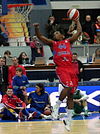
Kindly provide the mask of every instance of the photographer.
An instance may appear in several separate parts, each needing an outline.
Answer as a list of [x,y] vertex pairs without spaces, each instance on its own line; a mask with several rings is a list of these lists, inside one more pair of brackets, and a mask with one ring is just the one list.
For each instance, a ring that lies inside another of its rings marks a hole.
[[30,43],[31,51],[31,55],[32,59],[31,60],[31,64],[34,64],[35,61],[35,57],[42,57],[43,55],[43,47],[41,43],[40,43],[38,38],[36,37],[38,36],[33,36],[32,41]]

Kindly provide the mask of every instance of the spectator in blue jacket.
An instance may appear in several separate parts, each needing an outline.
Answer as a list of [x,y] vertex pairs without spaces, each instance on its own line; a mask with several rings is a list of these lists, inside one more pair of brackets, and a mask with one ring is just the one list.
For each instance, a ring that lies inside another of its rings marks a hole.
[[20,98],[21,100],[25,102],[25,93],[28,86],[29,88],[29,83],[28,79],[26,75],[23,75],[22,71],[23,73],[22,68],[18,67],[17,69],[16,67],[16,75],[14,76],[12,85],[14,90],[14,94]]

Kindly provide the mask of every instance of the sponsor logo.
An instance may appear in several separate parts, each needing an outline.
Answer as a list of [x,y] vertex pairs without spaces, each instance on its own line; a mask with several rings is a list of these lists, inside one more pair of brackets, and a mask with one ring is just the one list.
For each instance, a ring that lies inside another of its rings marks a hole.
[[[87,96],[89,97],[87,100],[88,104],[91,104],[95,106],[96,107],[100,107],[100,97],[98,101],[96,98],[96,97],[100,96],[100,91],[95,91],[91,93]],[[52,92],[50,95],[51,104],[52,106],[55,105],[57,100],[58,100],[59,96],[59,92]],[[66,107],[66,99],[64,99],[64,100],[60,106],[61,107]],[[86,91],[85,90],[85,92],[86,92]],[[95,110],[95,109],[94,108],[94,110]]]
[[60,49],[66,49],[67,48],[65,44],[61,44],[57,47]]

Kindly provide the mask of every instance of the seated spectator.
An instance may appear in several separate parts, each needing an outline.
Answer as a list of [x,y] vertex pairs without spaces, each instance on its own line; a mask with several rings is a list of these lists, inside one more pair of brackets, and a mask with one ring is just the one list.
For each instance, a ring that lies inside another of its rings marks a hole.
[[17,57],[13,57],[12,59],[13,65],[12,65],[9,67],[8,76],[9,85],[12,85],[12,81],[14,76],[15,76],[16,72],[16,68],[21,67],[23,71],[23,74],[26,75],[26,73],[25,68],[21,65],[19,65],[18,60],[18,58]]
[[34,64],[35,60],[35,57],[42,57],[43,55],[43,45],[40,43],[38,38],[36,37],[38,36],[33,36],[32,41],[30,43],[31,51],[31,55],[32,59],[31,60],[31,64]]
[[12,84],[14,90],[14,94],[23,101],[25,102],[25,98],[24,93],[27,89],[28,86],[29,88],[29,84],[28,79],[26,75],[23,75],[23,71],[21,67],[17,67],[19,68],[16,68],[16,74],[13,79]]
[[[7,50],[4,52],[4,56],[3,57],[5,58],[5,62],[7,66],[7,63],[11,64],[9,62],[10,58],[12,58],[11,53],[9,50]],[[7,61],[8,59],[8,62]]]
[[30,105],[29,112],[31,112],[31,110],[36,112],[37,113],[36,117],[39,118],[39,117],[47,119],[51,118],[51,116],[46,116],[45,114],[47,109],[48,110],[50,115],[51,113],[51,108],[50,99],[48,93],[46,92],[45,91],[44,85],[42,83],[38,83],[37,85],[36,83],[36,90],[30,93],[28,99]]
[[95,61],[96,58],[100,58],[100,48],[97,48],[95,51],[95,52],[92,57],[92,62],[96,62]]
[[62,29],[60,24],[57,23],[59,22],[57,22],[55,17],[53,16],[49,16],[48,21],[48,23],[46,25],[46,30],[48,38],[53,39],[53,33],[56,31],[58,31]]
[[[75,34],[76,32],[77,34],[76,26],[74,22],[72,22],[72,23],[69,27],[69,29],[67,33],[67,35],[68,33],[70,37],[71,36]],[[73,44],[76,45],[81,45],[82,43],[82,33],[78,38]]]
[[87,33],[89,35],[90,39],[88,40],[89,44],[93,44],[94,42],[94,36],[93,25],[92,20],[90,15],[86,15],[84,24],[82,26],[82,31]]
[[[76,45],[81,45],[82,43],[82,33],[78,38],[73,44]],[[77,30],[74,30],[72,33],[73,36],[76,32],[77,34]]]
[[88,114],[88,107],[87,102],[88,96],[86,95],[87,94],[82,91],[78,89],[77,89],[73,95],[74,107],[74,111],[73,116],[77,115],[78,114],[79,114],[84,111],[84,116],[86,116],[87,118]]
[[69,26],[68,31],[67,30],[68,37],[72,36],[72,32],[75,28],[75,24],[73,20],[72,22]]
[[89,44],[89,40],[90,40],[89,34],[88,34],[85,32],[83,32],[82,35],[82,44]]
[[29,59],[28,55],[24,52],[22,52],[19,56],[18,58],[19,62],[19,64],[29,64]]
[[81,80],[83,76],[83,70],[84,72],[83,63],[82,62],[78,60],[78,54],[77,53],[73,53],[72,58],[72,59],[74,70],[78,78],[78,81],[82,81]]
[[97,20],[95,24],[93,26],[94,34],[96,35],[97,30],[100,29],[100,16],[97,16]]
[[7,119],[5,120],[10,119],[8,120],[12,119],[10,120],[16,120],[20,119],[20,120],[24,117],[22,116],[26,117],[25,116],[29,119],[29,118],[33,117],[34,113],[29,114],[29,113],[26,109],[26,104],[22,101],[15,95],[13,93],[13,89],[7,89],[7,91],[5,95],[3,96],[2,101],[2,102],[5,106],[4,110],[1,112],[3,115],[3,119]]
[[100,44],[100,29],[97,29],[96,31],[96,35],[94,39],[94,43],[99,44]]
[[11,57],[11,52],[8,50],[7,49],[4,53],[4,57],[7,58],[11,58],[12,56]]

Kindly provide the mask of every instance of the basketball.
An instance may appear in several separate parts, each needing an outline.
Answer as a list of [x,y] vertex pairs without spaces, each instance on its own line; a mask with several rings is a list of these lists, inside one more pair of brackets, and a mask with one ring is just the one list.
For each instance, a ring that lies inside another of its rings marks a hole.
[[71,20],[77,20],[79,17],[79,11],[78,10],[74,8],[75,9],[69,9],[67,13],[67,17]]
[[44,113],[46,115],[51,115],[51,111],[49,110],[45,110]]

